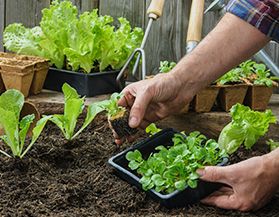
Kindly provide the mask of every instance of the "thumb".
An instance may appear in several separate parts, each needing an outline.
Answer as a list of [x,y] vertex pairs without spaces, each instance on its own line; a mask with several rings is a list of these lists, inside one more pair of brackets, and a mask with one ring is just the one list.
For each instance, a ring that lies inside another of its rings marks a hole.
[[130,111],[130,116],[129,123],[130,127],[135,128],[139,126],[142,121],[145,114],[147,108],[151,100],[151,95],[144,92],[138,92],[136,96],[135,100]]
[[226,177],[226,171],[225,167],[213,166],[208,166],[203,169],[198,169],[197,172],[200,176],[200,179],[205,181],[212,182],[217,182],[227,184],[229,185],[228,181]]

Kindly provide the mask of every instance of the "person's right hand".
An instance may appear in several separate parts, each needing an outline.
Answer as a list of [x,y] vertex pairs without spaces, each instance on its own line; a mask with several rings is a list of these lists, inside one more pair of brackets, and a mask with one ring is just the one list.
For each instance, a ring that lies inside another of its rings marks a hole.
[[[130,112],[129,121],[129,126],[133,128],[139,127],[144,128],[151,123],[164,118],[171,114],[174,114],[181,111],[186,104],[190,102],[194,95],[193,88],[183,82],[171,72],[167,74],[157,74],[154,78],[140,81],[131,84],[126,87],[122,92],[124,96],[119,100],[118,104],[122,106],[131,108]],[[121,144],[120,140],[116,139],[116,144]]]

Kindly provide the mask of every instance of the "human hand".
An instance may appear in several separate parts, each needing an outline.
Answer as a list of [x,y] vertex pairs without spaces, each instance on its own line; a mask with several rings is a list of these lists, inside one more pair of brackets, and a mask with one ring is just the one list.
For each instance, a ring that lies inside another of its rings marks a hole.
[[256,210],[264,206],[270,199],[279,187],[278,177],[279,175],[279,169],[274,167],[273,162],[277,159],[268,158],[264,155],[259,157],[254,157],[236,164],[223,167],[209,166],[202,170],[198,170],[202,180],[206,181],[222,183],[226,185],[222,187],[201,201],[202,203],[219,207],[225,209],[233,209],[243,211]]
[[[154,78],[140,81],[129,85],[122,92],[124,96],[120,99],[118,103],[122,106],[131,108],[130,111],[129,126],[133,128],[139,127],[144,128],[151,123],[164,118],[173,113],[180,112],[187,103],[190,102],[194,94],[193,89],[179,79],[174,76],[172,72],[167,74],[157,74]],[[117,136],[116,143],[121,144],[122,140],[121,142]],[[185,91],[188,87],[189,91]]]

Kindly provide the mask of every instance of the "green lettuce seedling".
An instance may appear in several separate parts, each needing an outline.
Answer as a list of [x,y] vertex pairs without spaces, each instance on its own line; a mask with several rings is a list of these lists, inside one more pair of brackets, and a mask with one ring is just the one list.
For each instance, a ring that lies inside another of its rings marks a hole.
[[64,94],[64,98],[65,102],[64,107],[64,114],[56,114],[51,116],[50,121],[51,121],[58,126],[67,140],[72,140],[78,136],[93,120],[97,114],[104,110],[100,105],[99,107],[99,103],[94,103],[90,105],[89,106],[87,110],[87,115],[83,124],[81,128],[75,133],[75,130],[78,118],[83,111],[85,103],[85,98],[83,97],[81,98],[78,94],[76,90],[66,83],[62,86],[62,90]]
[[156,123],[151,123],[151,124],[147,126],[145,130],[147,134],[150,134],[150,136],[154,135],[162,130],[163,129],[158,128],[155,124]]
[[136,170],[138,174],[142,176],[140,182],[144,190],[148,190],[154,188],[156,192],[171,193],[176,190],[183,190],[187,187],[196,188],[198,183],[199,176],[196,172],[197,169],[207,165],[215,165],[221,162],[227,155],[224,150],[220,150],[218,143],[212,139],[207,140],[205,136],[196,131],[192,133],[187,137],[182,133],[173,135],[173,146],[169,147],[159,146],[154,149],[159,152],[151,153],[147,160],[144,160],[141,152],[137,150],[128,152],[125,157],[129,162],[128,167],[133,170]]
[[172,70],[176,65],[176,64],[175,62],[161,61],[160,60],[160,65],[159,69],[160,73],[166,73]]
[[105,110],[106,110],[108,118],[108,120],[112,128],[120,138],[123,138],[131,136],[137,133],[137,129],[133,128],[130,127],[128,123],[129,117],[129,111],[124,107],[118,105],[118,100],[124,95],[117,93],[113,93],[110,98],[109,100],[105,100],[99,103],[99,106]]
[[270,147],[270,151],[272,151],[279,147],[279,142],[277,141],[275,141],[271,139],[270,138],[267,142],[266,140],[266,144]]
[[267,132],[270,124],[272,123],[276,123],[276,117],[273,115],[271,110],[267,110],[264,112],[259,112],[251,110],[249,107],[240,104],[236,104],[231,108],[230,112],[232,120],[229,124],[224,127],[219,136],[218,142],[223,149],[229,154],[231,154],[237,150],[243,143],[246,149],[250,149],[257,141],[257,140]]
[[[11,89],[3,93],[0,97],[0,125],[4,130],[4,134],[0,137],[11,151],[13,156],[16,157],[23,158],[24,156],[29,150],[33,145],[41,133],[45,125],[50,118],[50,116],[46,116],[39,120],[35,126],[32,131],[32,138],[30,143],[24,150],[25,141],[27,133],[35,117],[35,114],[28,115],[24,117],[20,120],[20,113],[22,109],[24,102],[24,97],[22,93],[17,90]],[[9,157],[12,156],[2,150],[0,150],[0,154],[1,153]]]

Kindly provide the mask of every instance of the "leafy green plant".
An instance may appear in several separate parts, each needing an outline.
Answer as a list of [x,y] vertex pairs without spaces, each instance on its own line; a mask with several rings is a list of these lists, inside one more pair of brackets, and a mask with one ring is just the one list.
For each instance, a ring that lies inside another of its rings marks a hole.
[[145,130],[146,132],[146,133],[150,134],[150,136],[154,135],[162,130],[163,129],[157,128],[158,127],[154,124],[156,123],[151,123],[151,124],[147,126]]
[[249,107],[240,104],[236,104],[231,108],[230,113],[232,117],[232,121],[224,127],[219,136],[218,142],[223,149],[229,154],[233,154],[231,153],[235,152],[243,143],[246,149],[250,149],[257,141],[257,140],[267,132],[270,124],[272,123],[276,123],[276,117],[273,115],[271,110],[267,110],[264,112],[259,112],[251,110]]
[[143,37],[143,32],[141,28],[136,28],[132,29],[129,22],[124,18],[120,17],[118,20],[120,25],[116,29],[112,24],[114,19],[110,16],[99,16],[96,9],[90,12],[85,12],[78,17],[78,9],[68,0],[64,1],[54,0],[51,4],[50,8],[42,9],[43,16],[39,26],[32,29],[26,28],[21,24],[11,24],[5,29],[3,37],[5,47],[9,50],[21,54],[36,55],[44,57],[48,59],[58,68],[68,68],[77,71],[82,71],[88,73],[98,71],[103,71],[106,69],[120,69],[124,64],[126,60],[135,48],[139,46]]
[[272,151],[279,147],[279,142],[277,141],[275,141],[271,139],[270,138],[267,142],[266,140],[266,144],[270,147],[270,151]]
[[118,93],[113,93],[110,97],[110,99],[108,100],[101,101],[99,104],[100,107],[107,112],[109,118],[112,117],[118,116],[119,114],[123,114],[126,110],[126,108],[118,105],[118,101],[122,96],[122,94]]
[[166,73],[172,70],[176,65],[176,63],[174,62],[164,61],[160,61],[160,65],[159,69],[160,73]]
[[151,153],[147,160],[144,160],[142,154],[137,150],[128,152],[125,157],[129,162],[128,166],[142,176],[140,182],[144,190],[148,190],[154,188],[156,192],[170,193],[176,190],[183,190],[188,187],[196,188],[197,186],[199,176],[196,172],[197,169],[207,165],[215,165],[222,161],[222,160],[226,155],[225,151],[220,149],[218,143],[211,139],[207,140],[205,136],[196,131],[192,132],[187,138],[184,133],[175,134],[173,138],[173,146],[169,147],[159,146],[155,148],[156,153]]
[[[0,97],[0,124],[4,131],[4,135],[0,136],[0,139],[4,141],[8,148],[12,151],[12,155],[15,157],[23,158],[24,156],[30,149],[38,138],[42,131],[45,125],[50,118],[50,116],[46,116],[39,120],[35,126],[32,131],[32,138],[30,144],[24,149],[25,142],[28,131],[35,117],[35,114],[28,115],[24,117],[20,120],[20,113],[23,107],[24,103],[24,97],[22,93],[16,90],[12,89],[3,93]],[[9,157],[12,156],[2,150],[0,150],[0,154],[1,153]]]
[[279,79],[278,78],[270,75],[270,71],[268,70],[264,64],[259,64],[254,61],[250,60],[247,60],[239,65],[239,66],[231,70],[218,79],[217,79],[216,83],[222,85],[226,84],[245,83],[251,85],[253,84],[258,85],[264,85],[270,87],[276,84],[274,81]]
[[84,97],[81,98],[76,91],[76,90],[66,83],[65,83],[62,88],[64,95],[65,104],[64,105],[64,114],[56,114],[51,116],[50,121],[51,121],[58,126],[67,140],[72,140],[78,136],[93,120],[97,114],[103,111],[103,110],[97,101],[97,103],[92,103],[92,104],[88,106],[87,113],[85,120],[81,128],[75,133],[76,124],[79,116],[83,112],[85,100]]
[[278,78],[270,75],[270,70],[267,70],[265,65],[263,64],[259,64],[255,63],[253,66],[255,74],[254,78],[253,83],[257,85],[264,85],[268,87],[273,87],[271,86],[275,85],[274,80],[278,80]]

